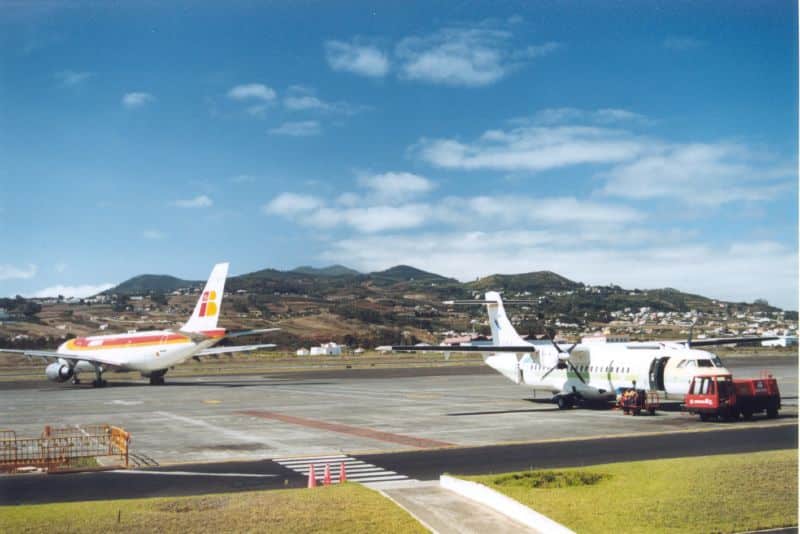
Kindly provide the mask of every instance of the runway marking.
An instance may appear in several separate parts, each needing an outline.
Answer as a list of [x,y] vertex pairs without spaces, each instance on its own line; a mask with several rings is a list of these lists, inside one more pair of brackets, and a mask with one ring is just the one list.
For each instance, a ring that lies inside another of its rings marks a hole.
[[202,472],[180,471],[158,471],[136,470],[111,470],[112,473],[134,474],[153,475],[201,476],[222,477],[244,477],[267,478],[272,478],[277,477],[280,475],[272,474],[259,474],[237,473],[222,473]]
[[238,412],[238,413],[251,416],[275,420],[307,427],[325,430],[398,444],[421,448],[433,448],[450,447],[454,444],[445,442],[386,432],[336,423],[332,423],[282,414],[275,412],[252,410]]
[[168,412],[156,411],[155,414],[160,416],[179,421],[189,424],[203,427],[216,432],[229,438],[248,443],[256,443],[266,445],[276,449],[276,444],[254,437],[252,433],[241,432],[214,425],[205,421],[175,414]]
[[327,456],[271,459],[275,462],[306,477],[310,470],[310,466],[314,464],[315,475],[319,483],[324,477],[324,468],[327,463],[331,468],[331,475],[334,481],[338,481],[340,473],[340,465],[344,463],[348,481],[365,482],[411,480],[407,476],[369,464],[346,455],[338,455],[336,456]]

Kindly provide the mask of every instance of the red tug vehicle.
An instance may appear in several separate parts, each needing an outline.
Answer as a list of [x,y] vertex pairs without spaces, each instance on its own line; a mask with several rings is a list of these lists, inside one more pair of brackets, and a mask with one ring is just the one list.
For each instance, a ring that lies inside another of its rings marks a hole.
[[735,420],[741,415],[746,420],[752,418],[752,414],[766,412],[767,418],[776,418],[781,405],[780,400],[780,394],[776,379],[769,374],[761,378],[743,379],[733,379],[731,374],[721,375],[699,375],[694,377],[684,401],[684,409],[693,414],[699,414],[701,420],[706,421],[712,418]]

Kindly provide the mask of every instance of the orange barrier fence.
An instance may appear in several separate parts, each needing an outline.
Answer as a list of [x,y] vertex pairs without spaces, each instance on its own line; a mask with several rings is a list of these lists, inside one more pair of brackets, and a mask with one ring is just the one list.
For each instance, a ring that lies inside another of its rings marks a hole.
[[14,431],[0,429],[0,471],[14,472],[24,468],[39,468],[51,471],[97,467],[102,460],[102,465],[113,465],[128,466],[128,454],[130,435],[127,431],[118,427],[107,425],[95,425],[77,426],[55,428],[46,426],[40,438],[17,438]]

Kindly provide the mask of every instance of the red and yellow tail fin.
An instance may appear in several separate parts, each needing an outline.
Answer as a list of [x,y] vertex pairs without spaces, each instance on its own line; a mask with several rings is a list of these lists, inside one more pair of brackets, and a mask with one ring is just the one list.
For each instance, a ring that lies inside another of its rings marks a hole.
[[224,291],[224,287],[228,271],[229,263],[220,263],[215,265],[195,307],[192,315],[188,321],[182,326],[181,331],[188,332],[202,332],[216,329]]

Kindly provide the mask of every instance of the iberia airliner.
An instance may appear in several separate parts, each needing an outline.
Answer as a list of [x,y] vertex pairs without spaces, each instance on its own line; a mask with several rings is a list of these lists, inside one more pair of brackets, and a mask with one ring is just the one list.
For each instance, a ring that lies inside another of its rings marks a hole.
[[123,371],[139,371],[143,377],[149,377],[151,386],[163,384],[167,370],[192,358],[197,359],[204,356],[247,351],[274,347],[274,344],[267,344],[212,347],[223,339],[263,333],[278,329],[264,329],[230,333],[217,325],[229,263],[220,263],[215,265],[190,318],[178,331],[160,330],[75,338],[64,343],[55,351],[0,349],[0,352],[21,353],[30,357],[40,357],[50,362],[45,371],[47,378],[57,382],[64,382],[70,379],[74,385],[79,383],[79,372],[95,372],[93,386],[105,386],[102,375],[106,370]]

